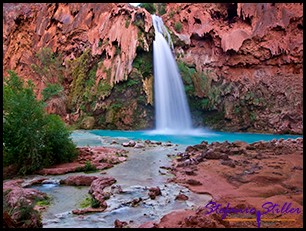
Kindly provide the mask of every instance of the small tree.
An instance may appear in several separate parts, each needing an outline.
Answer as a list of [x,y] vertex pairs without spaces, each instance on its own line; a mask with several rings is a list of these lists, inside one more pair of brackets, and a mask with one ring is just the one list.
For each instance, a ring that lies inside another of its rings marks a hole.
[[4,79],[3,92],[3,166],[14,164],[19,170],[18,174],[26,174],[50,165],[54,163],[69,161],[76,157],[77,154],[75,146],[69,137],[70,133],[58,115],[48,115],[44,110],[44,103],[36,100],[33,90],[34,85],[30,80],[26,84],[19,78],[15,72],[9,71],[9,76]]

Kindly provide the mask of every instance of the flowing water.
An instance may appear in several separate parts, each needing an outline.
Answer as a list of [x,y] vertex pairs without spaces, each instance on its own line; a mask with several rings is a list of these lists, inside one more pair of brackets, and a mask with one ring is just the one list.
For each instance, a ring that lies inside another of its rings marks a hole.
[[[120,185],[124,193],[114,194],[107,201],[108,208],[103,212],[81,215],[73,215],[71,211],[80,207],[81,202],[88,194],[89,187],[76,187],[59,185],[58,180],[73,175],[79,175],[82,173],[71,173],[58,176],[54,176],[44,184],[32,187],[47,193],[53,198],[51,206],[43,213],[43,228],[66,228],[70,227],[97,228],[112,228],[116,219],[128,222],[129,227],[138,227],[139,225],[148,221],[157,221],[164,215],[172,211],[180,209],[192,209],[201,204],[204,205],[212,198],[207,194],[194,194],[186,188],[166,181],[172,176],[162,167],[172,164],[166,154],[174,154],[184,150],[186,146],[177,145],[167,146],[160,145],[153,147],[145,147],[144,149],[126,148],[129,152],[127,161],[104,171],[105,175],[99,173],[91,173],[85,175],[109,176],[114,177],[117,181],[114,185]],[[91,146],[109,146],[122,148],[121,143],[130,140],[126,138],[101,137],[88,132],[77,131],[73,133],[72,139],[79,146],[87,146],[89,142]],[[159,186],[163,195],[157,196],[155,200],[150,199],[148,195],[148,188]],[[179,201],[174,199],[179,193],[183,193],[190,198],[186,201]],[[132,200],[141,198],[141,202],[136,206],[131,205]],[[118,143],[117,145],[110,144],[115,138]],[[111,191],[111,187],[106,187],[105,191]]]
[[[78,146],[108,146],[122,148],[121,144],[131,139],[142,142],[148,139],[158,141],[167,142],[172,141],[172,146],[167,146],[163,145],[152,147],[145,147],[144,149],[126,148],[129,152],[127,161],[117,165],[112,168],[105,171],[105,176],[113,176],[117,181],[114,185],[120,185],[123,191],[121,194],[114,194],[107,200],[108,208],[103,212],[81,215],[73,215],[71,211],[80,207],[81,201],[88,196],[88,191],[89,187],[82,187],[64,186],[58,184],[59,180],[67,177],[71,175],[79,175],[83,173],[70,173],[58,176],[53,176],[44,184],[32,187],[45,192],[53,198],[51,206],[43,213],[43,226],[46,228],[63,228],[67,227],[90,228],[109,228],[114,227],[114,221],[117,219],[128,222],[129,227],[137,227],[141,224],[148,221],[157,222],[164,215],[172,211],[182,209],[193,209],[199,206],[203,206],[211,199],[210,195],[193,193],[186,188],[173,183],[166,182],[172,176],[162,167],[171,165],[171,159],[166,156],[169,154],[174,154],[184,151],[187,145],[199,143],[204,140],[210,143],[216,141],[222,142],[226,140],[233,141],[237,140],[249,142],[264,141],[283,138],[295,138],[303,136],[285,135],[232,133],[226,133],[213,131],[199,132],[198,136],[192,135],[155,135],[147,131],[122,131],[92,130],[86,131],[80,130],[73,132],[71,138]],[[148,196],[148,187],[160,187],[163,196],[157,196],[155,200],[151,200]],[[181,192],[190,198],[186,201],[178,201],[174,199]],[[136,206],[131,206],[131,201],[142,197],[142,201]],[[91,175],[104,176],[99,173],[91,173],[85,175]],[[111,187],[107,187],[104,191],[111,191]],[[42,176],[31,176],[29,180],[34,178]],[[118,144],[112,144],[113,140],[116,140]]]
[[153,42],[154,74],[154,86],[155,106],[155,110],[156,132],[163,134],[172,134],[183,133],[192,130],[192,125],[190,112],[182,80],[174,57],[170,47],[165,38],[164,35],[168,37],[168,41],[172,46],[171,38],[161,18],[155,15],[152,15],[152,19],[155,32],[155,39]]

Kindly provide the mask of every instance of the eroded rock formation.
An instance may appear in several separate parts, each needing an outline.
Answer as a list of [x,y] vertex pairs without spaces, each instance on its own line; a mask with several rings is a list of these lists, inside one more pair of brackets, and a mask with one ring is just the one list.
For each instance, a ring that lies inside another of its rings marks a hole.
[[[206,142],[196,145],[187,147],[185,152],[177,154],[177,158],[174,158],[172,172],[176,175],[172,180],[187,187],[194,192],[202,194],[211,194],[213,202],[221,204],[220,209],[226,207],[228,203],[230,208],[240,209],[253,208],[262,212],[267,211],[262,205],[268,202],[280,210],[274,210],[262,215],[261,227],[271,228],[282,227],[294,227],[299,228],[303,226],[303,212],[296,213],[279,212],[286,202],[285,208],[290,202],[290,208],[298,208],[302,212],[303,202],[303,179],[302,175],[303,167],[303,138],[296,138],[298,139],[276,140],[265,142],[261,141],[249,144],[244,142],[214,142],[210,144]],[[214,212],[207,214],[210,210],[206,207],[207,203],[204,203],[195,210],[176,211],[164,216],[155,227],[161,228],[168,227],[186,227],[190,228],[195,227],[199,228],[218,227],[244,227],[258,227],[257,221],[243,221],[239,222],[222,220],[222,212],[218,213]],[[243,213],[229,213],[226,218],[254,218],[255,215]],[[273,219],[279,218],[284,219],[294,219],[294,222],[264,221],[264,218]],[[199,182],[197,185],[192,182]]]
[[[128,4],[98,3],[87,3],[67,4],[63,3],[49,4],[11,4],[4,4],[3,11],[4,15],[3,22],[4,75],[7,76],[7,70],[11,69],[24,79],[31,79],[35,84],[38,98],[42,98],[42,92],[48,83],[59,83],[65,86],[65,93],[60,96],[55,96],[47,100],[47,112],[59,114],[69,122],[73,123],[87,114],[93,114],[96,119],[95,126],[111,126],[126,129],[137,128],[136,120],[144,120],[143,126],[149,126],[152,120],[147,122],[148,114],[152,114],[152,108],[146,104],[152,102],[152,93],[147,91],[149,81],[135,70],[133,81],[127,81],[134,68],[132,64],[137,55],[141,53],[148,53],[153,37],[153,32],[151,16],[145,9],[132,7]],[[60,73],[59,67],[54,69],[52,58],[58,58],[65,70]],[[121,82],[123,90],[118,88],[117,92],[112,92],[113,86]],[[127,92],[128,88],[133,89],[137,84],[137,91]],[[104,121],[97,121],[97,117],[102,114]],[[53,56],[48,61],[48,53]],[[119,98],[126,98],[131,100],[126,101]],[[63,81],[58,77],[63,74]],[[51,53],[46,50],[42,52],[46,48],[50,49]],[[139,100],[140,95],[144,100]]]
[[[195,125],[208,125],[213,128],[235,131],[247,131],[302,134],[303,97],[302,82],[303,44],[303,3],[212,3],[190,4],[168,3],[162,16],[173,37],[177,58],[193,113]],[[69,123],[81,123],[84,118],[91,117],[90,126],[85,123],[79,126],[85,128],[132,129],[153,127],[153,100],[152,93],[153,85],[152,42],[154,37],[151,16],[145,9],[133,7],[127,4],[97,4],[91,3],[69,4],[11,4],[4,4],[3,10],[4,14],[3,22],[4,76],[8,69],[12,69],[25,79],[32,79],[36,85],[38,98],[42,98],[42,91],[47,85],[46,78],[51,84],[59,81],[58,76],[63,76],[62,84],[65,90],[60,94],[47,99],[47,112],[61,115]],[[59,57],[63,72],[48,64],[49,72],[45,72],[37,55],[44,48],[50,48],[55,57]],[[48,77],[50,72],[55,74]]]
[[302,67],[303,59],[303,3],[288,4],[278,3],[237,3],[225,4],[221,3],[193,4],[171,4],[167,4],[167,13],[162,16],[166,26],[170,28],[176,38],[175,42],[176,52],[179,60],[185,64],[185,72],[197,72],[197,75],[191,75],[191,84],[194,88],[190,95],[190,100],[195,101],[193,109],[199,110],[201,108],[212,113],[206,115],[205,123],[219,129],[223,127],[227,130],[236,130],[258,131],[280,133],[302,133],[303,87],[302,77],[303,73]]

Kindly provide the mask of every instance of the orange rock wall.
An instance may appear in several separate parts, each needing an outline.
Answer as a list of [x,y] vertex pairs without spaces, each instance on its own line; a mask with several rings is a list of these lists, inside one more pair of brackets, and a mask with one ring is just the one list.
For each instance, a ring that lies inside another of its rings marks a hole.
[[[233,87],[230,92],[221,91],[220,96],[222,102],[215,107],[220,111],[224,109],[225,119],[221,127],[230,127],[234,130],[238,130],[243,127],[255,131],[259,131],[279,133],[289,132],[296,133],[302,133],[303,99],[303,9],[303,3],[236,3],[228,4],[224,3],[178,4],[172,3],[167,5],[167,13],[162,16],[166,26],[170,28],[175,38],[176,53],[181,55],[179,59],[200,72],[212,71],[209,77],[215,85],[221,82],[223,86],[230,83]],[[234,110],[235,106],[240,107],[240,101],[252,91],[256,97],[264,99],[265,107],[254,104],[247,105],[247,111],[254,113],[255,122],[250,125],[248,116],[239,121],[248,112],[244,111],[235,115]],[[202,98],[208,93],[201,90],[195,82],[195,96]],[[179,22],[182,26],[181,32],[176,31],[175,27]]]
[[[303,3],[168,3],[166,13],[162,17],[166,25],[172,33],[175,41],[175,51],[182,61],[200,72],[209,73],[209,84],[216,87],[218,98],[214,104],[214,111],[222,111],[224,118],[213,128],[237,131],[241,130],[280,133],[302,133],[303,99],[303,64]],[[30,69],[36,54],[42,47],[49,47],[55,52],[63,54],[63,64],[80,56],[86,48],[91,50],[91,60],[99,61],[95,84],[97,86],[102,79],[108,81],[112,86],[129,78],[133,69],[132,64],[137,54],[137,46],[147,53],[152,45],[154,31],[150,14],[142,8],[135,8],[126,4],[103,3],[45,4],[26,4],[8,3],[3,6],[3,57],[4,76],[8,69],[14,69],[23,79],[32,79],[36,85],[38,98],[45,86],[42,80]],[[134,98],[131,102],[132,107],[126,107],[131,115],[120,119],[124,125],[124,129],[131,129],[133,111],[140,110],[135,101],[137,96],[127,92],[123,97]],[[194,95],[200,99],[207,97],[207,88],[199,78],[194,78],[193,82],[195,90]],[[101,108],[113,103],[115,99],[111,99],[108,103],[99,100],[94,108],[98,108],[94,114],[105,113]],[[53,111],[54,106],[49,107],[48,112],[60,111],[63,117],[65,113],[64,107],[65,101],[58,99],[59,108]],[[72,77],[66,75],[65,90],[69,92]],[[183,26],[178,33],[174,28],[178,22]],[[146,120],[148,112],[141,109],[141,113]],[[195,118],[201,123],[202,118]],[[116,116],[122,115],[125,109]]]

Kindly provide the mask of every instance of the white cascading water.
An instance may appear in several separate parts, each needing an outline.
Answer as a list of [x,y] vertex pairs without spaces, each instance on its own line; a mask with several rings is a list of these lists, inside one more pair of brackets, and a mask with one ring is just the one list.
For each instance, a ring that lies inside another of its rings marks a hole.
[[[152,19],[155,32],[155,39],[153,43],[154,73],[154,84],[155,106],[155,110],[156,132],[166,134],[179,134],[188,133],[192,128],[191,117],[189,107],[184,89],[184,86],[179,72],[177,64],[171,50],[170,45],[173,49],[173,44],[170,36],[161,18],[155,15],[152,15]],[[164,36],[164,35],[168,37],[168,44]]]

